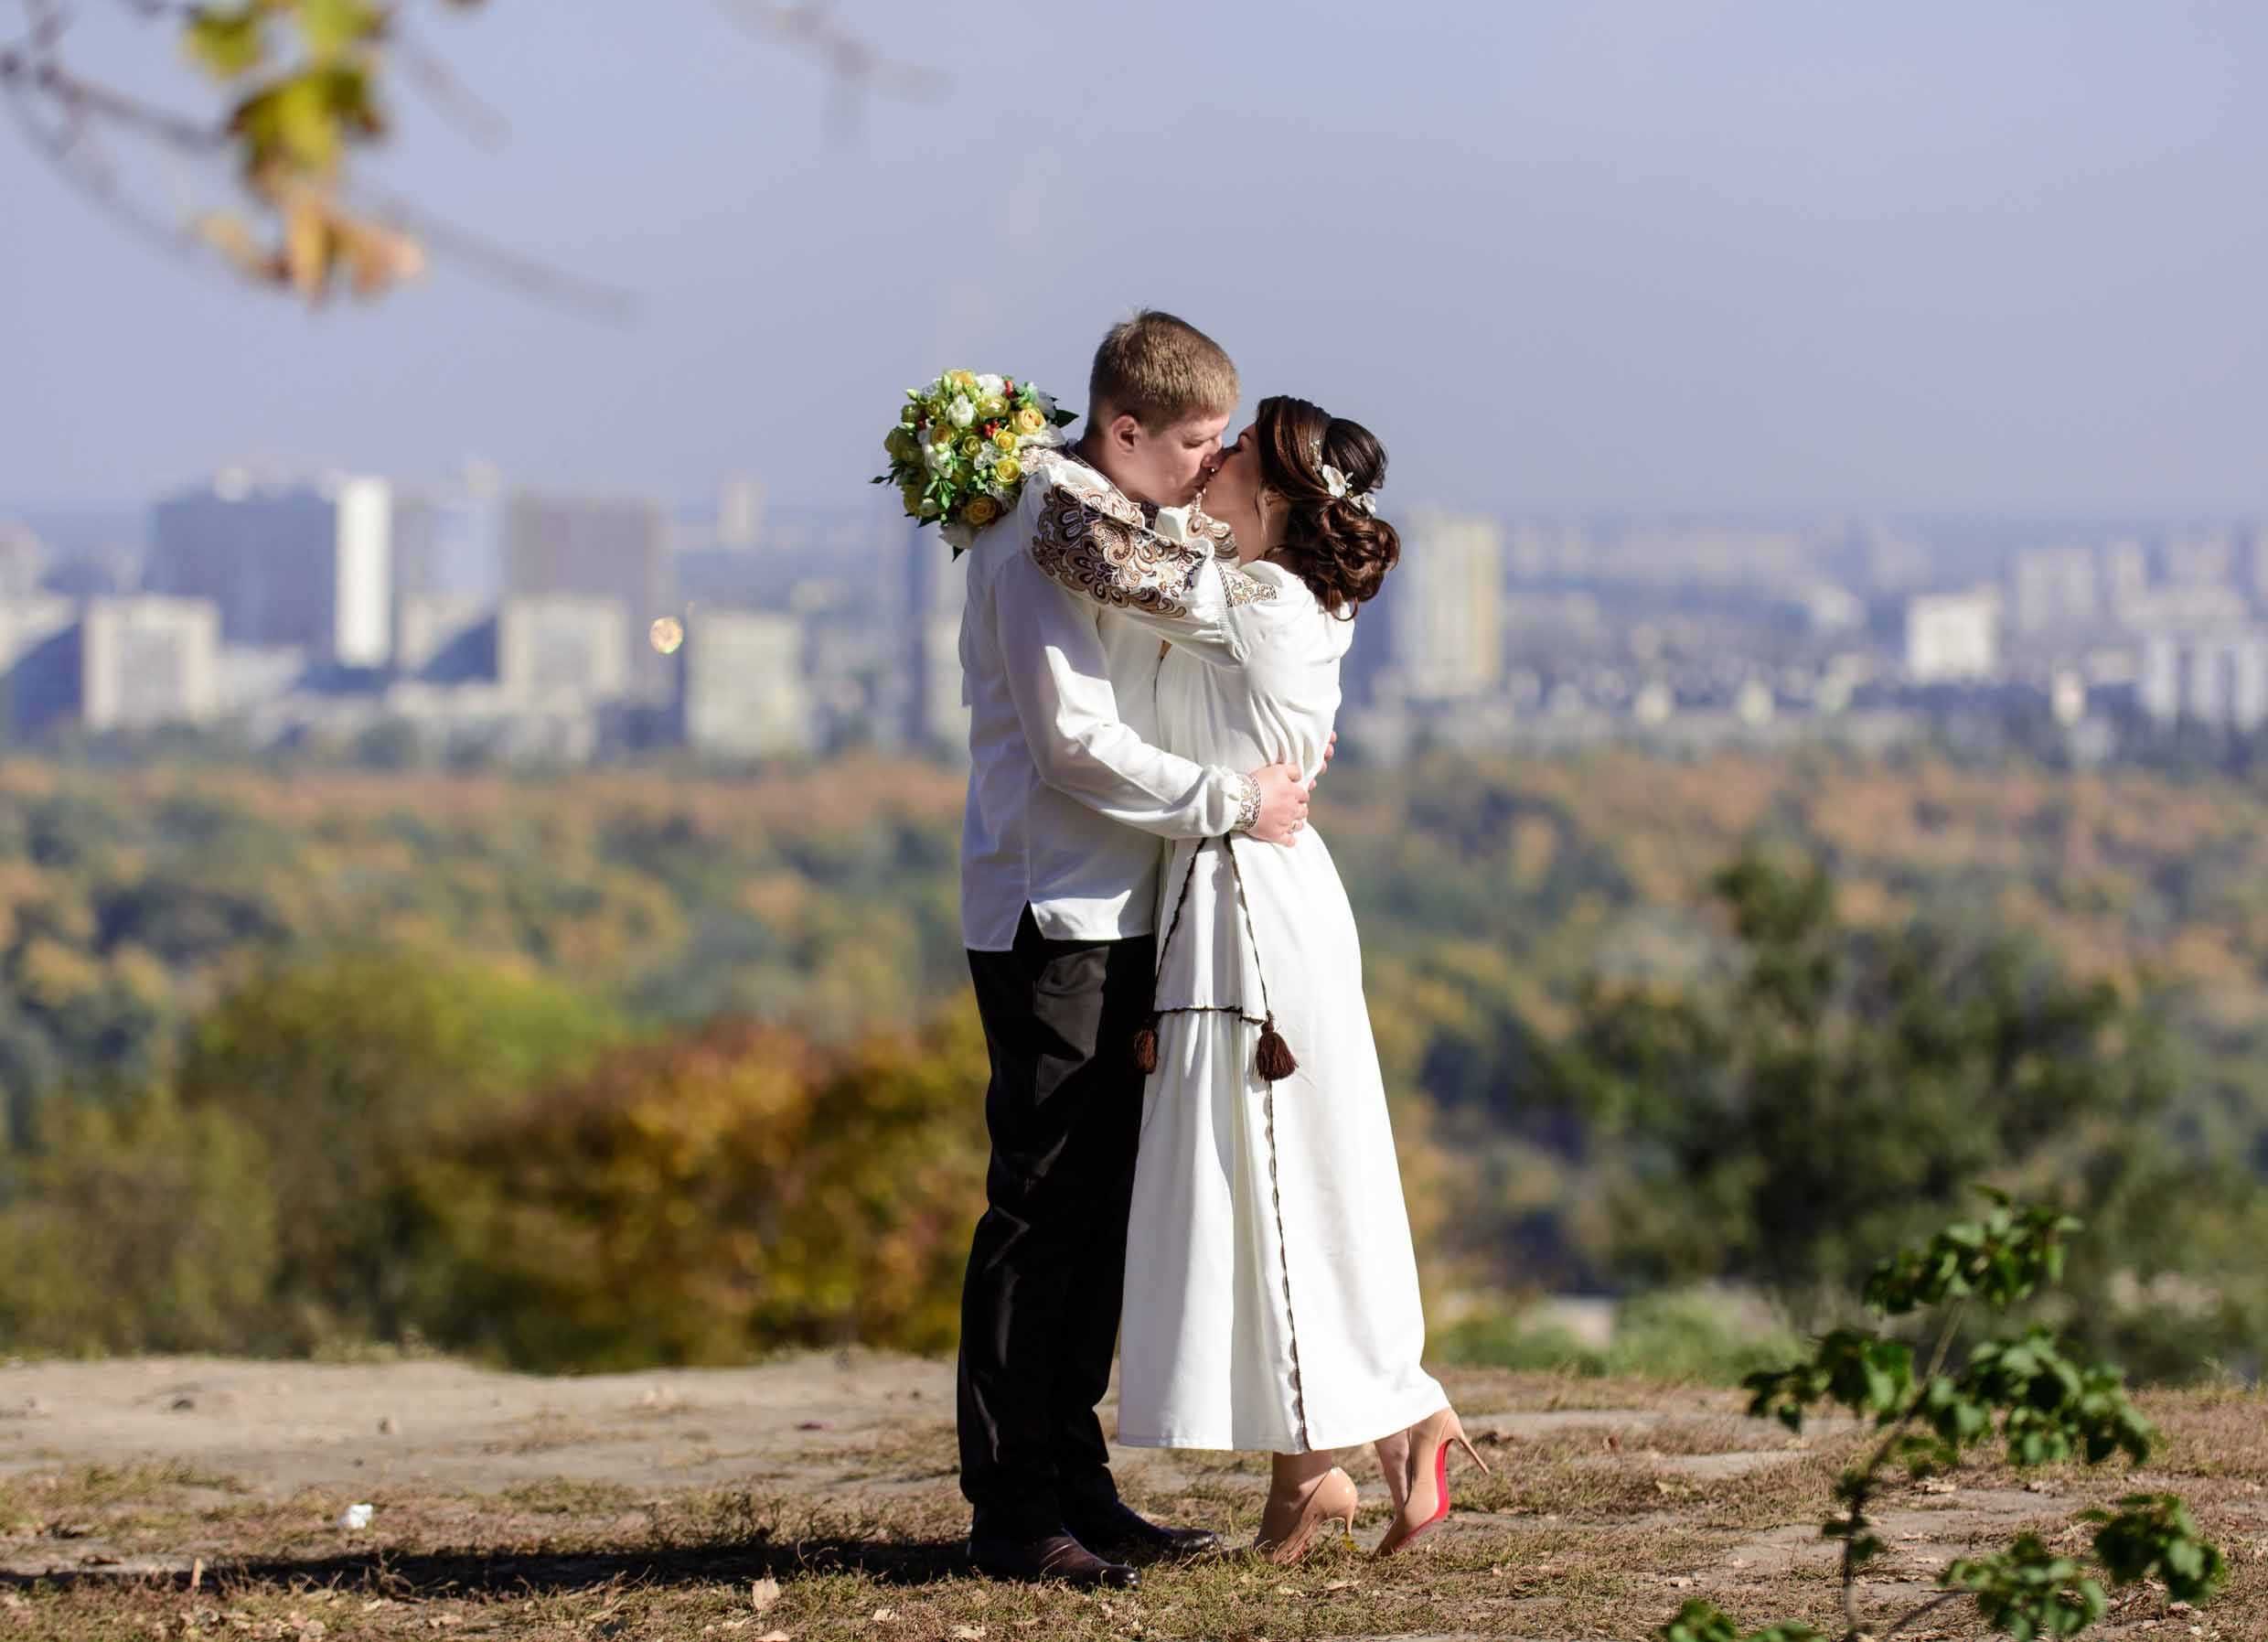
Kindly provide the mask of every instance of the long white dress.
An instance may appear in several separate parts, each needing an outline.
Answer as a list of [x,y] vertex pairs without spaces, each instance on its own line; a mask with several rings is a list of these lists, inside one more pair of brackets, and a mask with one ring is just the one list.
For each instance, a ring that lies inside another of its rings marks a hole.
[[[1173,844],[1159,879],[1158,1065],[1145,1089],[1121,1319],[1119,1442],[1132,1445],[1292,1453],[1348,1447],[1398,1432],[1449,1402],[1420,1364],[1425,1320],[1383,1083],[1362,987],[1356,925],[1326,843],[1311,827],[1286,847],[1232,837]],[[1246,772],[1277,761],[1319,772],[1340,702],[1340,670],[1354,625],[1328,611],[1297,575],[1268,562],[1236,567],[1225,530],[1200,514],[1144,510],[1067,451],[1034,463],[1027,510],[1032,559],[1070,595],[1116,610],[1172,644],[1158,672],[1155,722],[1160,746],[1201,764]],[[1258,1041],[1270,1014],[1299,1068],[1274,1084],[1258,1075]]]
[[[1353,1446],[1402,1429],[1448,1404],[1440,1386],[1419,1366],[1425,1331],[1418,1274],[1380,1069],[1363,991],[1357,928],[1328,846],[1311,826],[1288,847],[1239,837],[1173,845],[1160,882],[1159,1067],[1146,1085],[1122,1312],[1119,1442],[1136,1445],[1293,1453]],[[1230,588],[1218,630],[1174,646],[1160,667],[1157,709],[1161,746],[1203,763],[1246,770],[1281,760],[1318,773],[1341,699],[1339,672],[1354,625],[1328,612],[1295,574],[1267,562],[1219,571]],[[1300,1064],[1289,1078],[1270,1085],[1257,1070],[1258,1037],[1269,1014]]]

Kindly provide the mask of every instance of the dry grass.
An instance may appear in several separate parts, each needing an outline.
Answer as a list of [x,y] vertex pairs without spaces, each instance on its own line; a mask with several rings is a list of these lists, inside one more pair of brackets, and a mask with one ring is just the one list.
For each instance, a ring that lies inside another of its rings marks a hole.
[[[1381,1565],[1343,1542],[1285,1572],[1238,1557],[1149,1570],[1139,1594],[1107,1597],[1000,1585],[969,1577],[958,1553],[967,1514],[952,1483],[950,1426],[939,1420],[894,1420],[867,1440],[805,1450],[751,1486],[653,1491],[606,1479],[604,1443],[574,1451],[572,1474],[485,1492],[373,1484],[373,1530],[348,1536],[335,1525],[347,1496],[309,1489],[269,1498],[228,1476],[169,1463],[126,1468],[55,1466],[0,1479],[2,1638],[672,1638],[984,1642],[1392,1637],[1642,1639],[1688,1596],[1709,1595],[1750,1625],[1779,1616],[1837,1625],[1832,1553],[1814,1538],[1850,1434],[1804,1440],[1738,1418],[1723,1394],[1685,1389],[1555,1379],[1463,1372],[1455,1388],[1495,1473],[1457,1472],[1460,1515],[1421,1551]],[[2148,1399],[2169,1440],[2159,1460],[2139,1478],[2067,1468],[2023,1478],[1989,1465],[1963,1475],[1953,1491],[1901,1490],[1884,1503],[1892,1552],[1868,1593],[1882,1622],[1926,1593],[1943,1562],[2028,1528],[2075,1542],[2077,1512],[2138,1485],[2182,1490],[2235,1563],[2230,1592],[2204,1614],[2169,1613],[2156,1593],[2127,1594],[2103,1637],[2268,1638],[2268,1398],[2218,1390]],[[1244,1456],[1133,1454],[1120,1466],[1127,1495],[1146,1510],[1249,1536],[1265,1484],[1259,1462]],[[1358,1536],[1374,1540],[1386,1512],[1366,1461],[1350,1460],[1367,1489]],[[1958,1613],[1900,1636],[1963,1639],[1983,1632]]]

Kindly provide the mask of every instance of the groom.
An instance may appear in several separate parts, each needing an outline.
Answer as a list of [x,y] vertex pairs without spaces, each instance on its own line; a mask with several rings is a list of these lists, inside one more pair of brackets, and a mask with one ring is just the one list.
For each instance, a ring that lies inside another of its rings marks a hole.
[[1036,461],[1016,511],[974,542],[959,648],[970,711],[971,767],[962,846],[963,931],[990,1057],[988,1207],[976,1230],[964,1287],[957,1401],[962,1488],[975,1509],[969,1549],[976,1568],[997,1577],[1130,1588],[1138,1574],[1117,1555],[1206,1551],[1215,1535],[1151,1524],[1119,1501],[1096,1406],[1106,1393],[1118,1324],[1130,1197],[1144,1081],[1129,1053],[1154,986],[1158,840],[1245,833],[1284,843],[1305,818],[1307,784],[1289,765],[1246,771],[1199,766],[1150,745],[1160,645],[1155,634],[1058,585],[1032,557],[1042,512],[1059,544],[1065,531],[1115,553],[1142,553],[1159,509],[1191,505],[1213,470],[1240,384],[1228,355],[1194,327],[1164,313],[1143,312],[1108,332],[1093,360],[1086,434],[1069,451]]

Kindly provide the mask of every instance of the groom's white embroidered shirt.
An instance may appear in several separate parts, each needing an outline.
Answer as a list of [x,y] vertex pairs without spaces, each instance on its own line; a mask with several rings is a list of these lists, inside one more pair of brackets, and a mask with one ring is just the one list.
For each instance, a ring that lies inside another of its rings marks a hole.
[[[962,920],[965,944],[973,950],[1010,950],[1025,907],[1050,939],[1118,939],[1152,932],[1160,852],[1154,839],[1214,837],[1250,824],[1258,789],[1247,774],[1178,757],[1151,745],[1160,645],[1156,633],[1058,585],[1067,564],[1150,537],[1140,510],[1095,470],[1064,455],[1037,459],[1014,514],[979,534],[964,563],[969,578],[959,646],[970,727],[971,769],[962,844]],[[1159,596],[1174,602],[1221,603],[1218,577],[1180,577]],[[1105,543],[1090,528],[1099,522],[1127,532]],[[1053,574],[1033,558],[1035,546],[1053,556]]]

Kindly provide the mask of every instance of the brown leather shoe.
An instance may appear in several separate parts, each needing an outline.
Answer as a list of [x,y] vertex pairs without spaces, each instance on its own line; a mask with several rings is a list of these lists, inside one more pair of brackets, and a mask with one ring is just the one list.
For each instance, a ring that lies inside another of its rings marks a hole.
[[1027,1583],[1063,1583],[1076,1588],[1137,1589],[1139,1577],[1135,1568],[1099,1558],[1070,1534],[1060,1531],[1033,1538],[1017,1539],[979,1532],[971,1534],[968,1550],[972,1567],[988,1577]]

